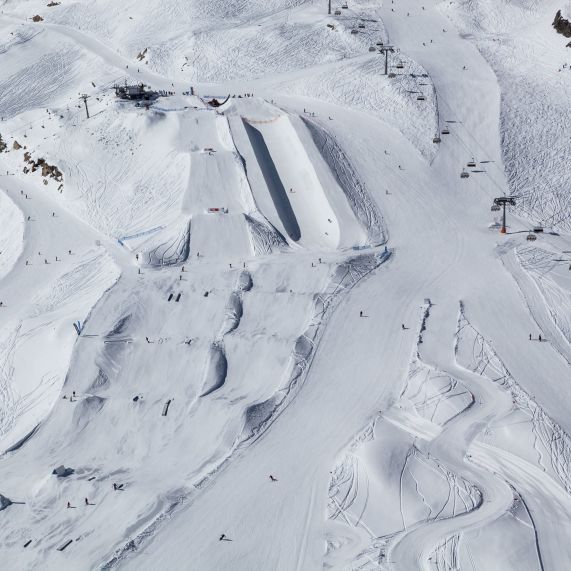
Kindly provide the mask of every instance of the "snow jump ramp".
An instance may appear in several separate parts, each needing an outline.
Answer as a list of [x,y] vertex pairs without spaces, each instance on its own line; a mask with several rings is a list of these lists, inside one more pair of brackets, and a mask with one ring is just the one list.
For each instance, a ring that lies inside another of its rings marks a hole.
[[340,229],[338,220],[330,204],[307,152],[288,116],[281,115],[268,121],[255,121],[243,119],[244,126],[276,211],[284,230],[291,241],[307,247],[334,249],[340,245]]

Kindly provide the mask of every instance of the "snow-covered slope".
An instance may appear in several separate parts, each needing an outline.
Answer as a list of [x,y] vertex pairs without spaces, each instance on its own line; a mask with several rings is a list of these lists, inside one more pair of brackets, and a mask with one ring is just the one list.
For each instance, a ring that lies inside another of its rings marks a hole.
[[[567,537],[571,529],[569,381],[571,368],[569,148],[570,70],[564,38],[550,26],[559,4],[478,0],[427,5],[410,0],[338,3],[292,0],[139,2],[2,0],[0,28],[0,210],[0,546],[5,569],[178,569],[499,570],[567,569],[571,564]],[[112,87],[143,82],[158,95],[150,101],[121,101]],[[506,234],[500,234],[501,211],[491,209],[493,198],[513,197]]]

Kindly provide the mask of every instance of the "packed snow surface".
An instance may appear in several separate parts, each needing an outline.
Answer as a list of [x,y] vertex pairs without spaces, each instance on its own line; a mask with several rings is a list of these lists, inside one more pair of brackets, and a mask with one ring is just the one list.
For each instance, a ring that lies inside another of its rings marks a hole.
[[[0,0],[0,556],[4,570],[90,569],[419,571],[544,571],[571,569],[571,193],[571,51],[551,24],[558,9],[568,16],[570,2],[489,0],[424,3],[415,0],[331,2],[308,0],[74,1]],[[142,85],[148,97],[137,101],[119,97],[124,87]],[[493,200],[511,198],[504,233],[502,211]]]

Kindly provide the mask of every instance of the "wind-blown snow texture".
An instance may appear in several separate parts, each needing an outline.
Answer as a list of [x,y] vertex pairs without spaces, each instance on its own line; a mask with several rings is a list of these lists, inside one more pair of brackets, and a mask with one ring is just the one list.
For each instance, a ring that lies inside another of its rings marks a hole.
[[[571,155],[571,52],[551,25],[557,10],[569,15],[569,2],[467,0],[426,5],[412,0],[332,2],[292,0],[89,1],[2,0],[0,21],[0,550],[3,569],[276,570],[530,571],[571,568],[571,422],[569,417],[571,365]],[[140,102],[120,100],[112,87],[128,82],[156,91],[158,99]],[[501,211],[491,210],[493,199],[509,195],[516,200],[508,209],[507,234],[500,234]],[[391,45],[386,76],[382,46]]]

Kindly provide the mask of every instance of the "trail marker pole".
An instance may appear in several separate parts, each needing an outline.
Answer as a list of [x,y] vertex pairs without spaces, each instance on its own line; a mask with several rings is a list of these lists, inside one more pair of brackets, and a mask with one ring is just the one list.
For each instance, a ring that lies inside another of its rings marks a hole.
[[328,0],[328,14],[331,15],[331,0]]
[[514,197],[507,197],[499,197],[494,199],[494,204],[503,208],[502,219],[502,225],[500,229],[500,233],[505,234],[507,233],[506,222],[506,206],[510,205],[514,207],[516,203]]
[[84,102],[86,113],[88,120],[90,117],[87,102],[87,100],[89,96],[85,94],[84,94],[80,96],[80,97]]

